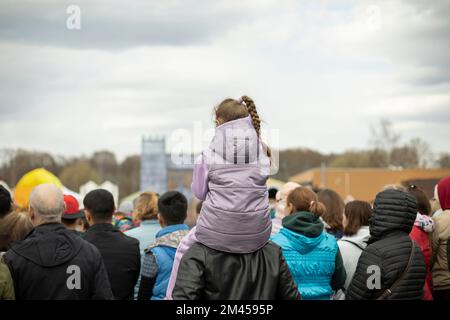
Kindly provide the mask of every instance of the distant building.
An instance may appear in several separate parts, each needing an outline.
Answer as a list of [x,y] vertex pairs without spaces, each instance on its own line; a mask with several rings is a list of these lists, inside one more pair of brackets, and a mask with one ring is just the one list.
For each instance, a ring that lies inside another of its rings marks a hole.
[[344,198],[350,195],[354,198],[359,200],[372,201],[376,195],[385,185],[392,184],[397,184],[407,186],[410,184],[415,184],[424,190],[430,198],[433,197],[434,187],[438,180],[446,176],[450,176],[450,169],[395,169],[397,170],[378,168],[315,168],[298,174],[291,177],[290,181],[298,182],[303,185],[308,185],[315,189],[320,189],[327,188],[335,190]]
[[165,152],[166,146],[165,138],[151,137],[143,137],[142,142],[141,165],[141,177],[140,190],[150,190],[162,194],[167,190],[167,164]]
[[177,190],[183,193],[189,201],[193,196],[191,190],[193,164],[183,164],[181,165],[173,163],[170,156],[166,154],[166,142],[164,137],[160,138],[144,137],[142,141],[141,168],[141,186],[140,190],[151,190],[161,194],[168,190]]

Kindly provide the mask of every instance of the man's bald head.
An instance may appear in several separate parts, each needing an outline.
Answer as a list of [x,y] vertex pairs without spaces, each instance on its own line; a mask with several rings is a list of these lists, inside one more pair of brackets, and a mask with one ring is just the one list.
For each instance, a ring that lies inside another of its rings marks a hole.
[[64,211],[65,206],[63,193],[59,188],[54,185],[50,184],[42,184],[34,188],[30,196],[30,210],[32,210],[34,214],[39,221],[39,223],[61,222],[61,216]]

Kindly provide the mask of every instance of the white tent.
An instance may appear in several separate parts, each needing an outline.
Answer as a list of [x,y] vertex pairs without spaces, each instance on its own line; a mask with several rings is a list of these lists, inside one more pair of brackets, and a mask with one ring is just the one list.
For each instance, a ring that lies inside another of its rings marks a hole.
[[80,194],[83,199],[84,199],[85,195],[91,191],[98,189],[103,189],[109,191],[113,195],[116,207],[117,207],[119,198],[119,190],[118,186],[109,181],[106,181],[100,185],[99,185],[92,181],[90,181],[80,187]]

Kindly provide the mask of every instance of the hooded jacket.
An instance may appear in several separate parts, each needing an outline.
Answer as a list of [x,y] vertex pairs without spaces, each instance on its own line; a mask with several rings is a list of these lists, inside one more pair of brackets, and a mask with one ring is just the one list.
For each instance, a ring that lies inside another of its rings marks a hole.
[[180,263],[183,256],[193,244],[195,244],[197,241],[195,237],[196,228],[195,225],[181,241],[178,246],[174,258],[173,265],[170,277],[168,283],[166,295],[166,299],[171,300],[173,299],[172,295],[176,280]]
[[217,127],[215,135],[208,149],[204,151],[199,162],[194,168],[194,173],[192,189],[197,198],[204,200],[199,219],[196,226],[196,240],[201,243],[211,248],[225,252],[236,253],[249,253],[257,250],[266,244],[270,236],[272,226],[270,217],[267,186],[266,185],[270,169],[270,160],[265,153],[261,142],[254,129],[250,116],[225,123]]
[[14,282],[16,300],[75,300],[108,299],[113,298],[105,267],[101,255],[95,247],[68,230],[61,223],[51,223],[38,226],[23,241],[16,243],[4,256]]
[[450,177],[447,177],[439,181],[437,189],[438,191],[438,196],[441,207],[443,211],[440,215],[434,218],[435,224],[435,229],[432,235],[432,267],[433,289],[436,290],[449,290],[450,288],[449,249],[450,227]]
[[161,300],[165,299],[169,281],[171,274],[177,248],[182,240],[189,233],[189,227],[184,224],[169,225],[161,229],[156,236],[156,242],[150,245],[145,251],[145,255],[142,268],[140,288],[138,298],[140,300],[147,300],[151,298],[153,300]]
[[333,290],[336,290],[343,286],[345,279],[345,273],[336,240],[333,236],[325,232],[323,225],[319,217],[309,212],[298,212],[283,219],[283,227],[278,234],[276,234],[271,240],[280,246],[293,277],[298,286],[302,298],[306,300],[329,300],[333,294]]
[[234,254],[215,250],[207,247],[198,242],[193,244],[183,256],[179,268],[172,296],[174,300],[272,300],[276,299],[285,300],[295,300],[300,299],[297,287],[282,254],[280,247],[269,241],[261,248],[255,252],[244,254]]
[[[341,253],[347,277],[345,282],[344,289],[347,290],[354,275],[358,261],[361,255],[362,251],[366,248],[370,235],[369,226],[362,226],[355,235],[351,236],[344,236],[338,241],[338,245]],[[342,299],[345,297],[343,296],[338,299]]]
[[[369,221],[370,239],[358,262],[354,276],[346,293],[346,300],[376,300],[399,279],[405,270],[405,276],[387,299],[400,300],[419,300],[423,298],[423,290],[426,274],[426,267],[421,249],[416,245],[413,252],[412,240],[408,237],[416,218],[417,208],[415,197],[402,191],[389,189],[378,193],[375,200],[373,214]],[[407,271],[406,267],[411,255],[412,251],[412,262]]]

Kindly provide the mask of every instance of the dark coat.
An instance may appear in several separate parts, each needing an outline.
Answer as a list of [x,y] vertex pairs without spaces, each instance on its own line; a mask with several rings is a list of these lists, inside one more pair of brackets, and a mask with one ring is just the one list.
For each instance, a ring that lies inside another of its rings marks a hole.
[[140,272],[141,257],[140,256],[139,241],[122,233],[111,224],[107,223],[96,224],[90,227],[83,238],[97,247],[103,258],[108,275],[114,297],[118,300],[122,300],[133,299],[134,292],[134,288],[137,282]]
[[[113,297],[102,257],[96,248],[58,223],[39,225],[23,241],[16,243],[3,257],[9,268],[14,282],[16,300],[67,300],[112,299]],[[79,287],[77,283],[76,278],[79,278]]]
[[226,253],[209,248],[199,243],[195,243],[184,255],[180,263],[176,281],[172,296],[174,300],[239,300],[243,299],[254,300],[295,299],[300,299],[297,286],[282,255],[281,248],[272,242],[268,242],[264,247],[252,253],[240,254]]
[[[415,198],[409,194],[398,190],[386,190],[378,194],[375,200],[373,215],[369,223],[371,237],[366,248],[362,253],[357,266],[354,277],[346,293],[346,299],[351,300],[369,299],[373,300],[379,298],[401,275],[406,268],[411,254],[412,244],[409,234],[413,227],[417,212],[417,207]],[[421,249],[417,244],[414,250],[412,262],[405,276],[387,299],[421,300],[423,296],[423,288],[426,276],[426,267]],[[379,267],[380,273],[380,289],[369,288],[368,282],[374,284],[373,280],[374,271],[370,270],[371,265]]]

